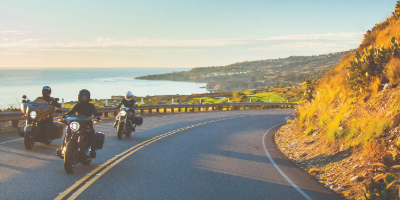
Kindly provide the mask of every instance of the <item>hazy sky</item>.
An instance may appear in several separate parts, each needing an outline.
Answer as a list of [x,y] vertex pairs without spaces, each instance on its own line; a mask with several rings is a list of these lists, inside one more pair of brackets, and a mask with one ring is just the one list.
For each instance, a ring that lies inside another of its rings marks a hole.
[[0,0],[0,68],[27,67],[146,67],[171,68],[182,67],[186,68],[225,65],[237,62],[286,57],[294,55],[315,55],[347,50],[358,47],[362,39],[362,35],[377,23],[386,19],[395,8],[396,0],[250,0],[164,0],[148,1],[124,0],[112,1],[98,0],[94,1],[80,0],[59,1],[55,0]]

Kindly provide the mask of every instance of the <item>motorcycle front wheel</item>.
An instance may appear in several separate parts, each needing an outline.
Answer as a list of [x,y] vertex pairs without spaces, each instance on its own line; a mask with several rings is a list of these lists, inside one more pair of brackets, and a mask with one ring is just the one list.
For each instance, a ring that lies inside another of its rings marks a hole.
[[31,132],[26,132],[25,130],[24,135],[24,145],[27,150],[31,150],[32,149],[34,145],[34,141],[31,137]]
[[123,135],[124,123],[125,122],[120,122],[119,124],[118,122],[117,132],[117,136],[119,140],[121,140]]
[[67,173],[70,174],[73,172],[76,166],[77,154],[77,142],[74,140],[72,140],[67,143],[66,148],[64,155],[64,168]]

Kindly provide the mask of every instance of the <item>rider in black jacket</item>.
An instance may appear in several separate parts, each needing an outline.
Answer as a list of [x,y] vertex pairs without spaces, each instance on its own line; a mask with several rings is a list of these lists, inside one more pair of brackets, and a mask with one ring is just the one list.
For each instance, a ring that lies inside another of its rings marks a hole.
[[[120,103],[118,106],[119,109],[123,104],[126,107],[128,107],[130,111],[134,114],[134,110],[133,107],[134,107],[136,102],[133,98],[133,95],[131,91],[128,91],[125,96],[125,97]],[[116,128],[118,120],[118,116],[114,124],[114,128]],[[131,115],[131,120],[133,124],[134,122],[134,115]]]
[[[78,99],[79,103],[75,104],[75,105],[71,110],[66,113],[68,115],[78,113],[79,115],[83,115],[87,117],[91,117],[97,113],[97,112],[94,105],[89,103],[90,99],[90,93],[87,89],[83,89],[79,91],[78,95]],[[95,146],[95,131],[91,122],[89,125],[89,133],[91,148],[90,157],[94,158],[96,157]]]

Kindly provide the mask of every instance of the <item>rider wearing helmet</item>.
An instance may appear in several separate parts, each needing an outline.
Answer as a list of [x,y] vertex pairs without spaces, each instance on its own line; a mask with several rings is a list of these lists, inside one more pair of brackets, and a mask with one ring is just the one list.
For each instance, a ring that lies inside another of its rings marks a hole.
[[[125,97],[120,103],[118,106],[119,109],[123,104],[126,107],[128,107],[130,111],[134,114],[134,110],[133,107],[135,106],[136,102],[133,98],[133,95],[131,91],[128,91],[125,96]],[[114,128],[116,128],[118,120],[118,118],[116,118],[116,120],[114,124]],[[131,115],[131,120],[133,124],[134,122],[134,115]]]
[[[48,86],[44,86],[42,89],[42,96],[37,98],[45,101],[50,105],[54,106],[57,108],[61,108],[61,103],[60,105],[57,101],[59,100],[56,98],[50,97],[51,93],[51,88]],[[53,118],[50,114],[49,116],[47,116],[45,120],[48,125],[49,129],[49,131],[45,134],[49,134],[52,132],[53,122]]]
[[61,108],[61,105],[57,102],[56,98],[50,97],[51,93],[51,88],[48,86],[44,86],[42,89],[42,97],[38,97],[37,99],[41,99],[45,101],[49,104],[54,106],[58,108]]
[[[78,115],[83,115],[87,117],[91,117],[97,113],[97,112],[94,105],[90,103],[89,104],[90,98],[90,93],[87,89],[83,89],[79,91],[78,96],[78,101],[79,101],[71,110],[66,113],[68,115],[78,113]],[[91,148],[90,157],[94,158],[96,157],[95,146],[95,132],[92,123],[89,123],[89,133]]]

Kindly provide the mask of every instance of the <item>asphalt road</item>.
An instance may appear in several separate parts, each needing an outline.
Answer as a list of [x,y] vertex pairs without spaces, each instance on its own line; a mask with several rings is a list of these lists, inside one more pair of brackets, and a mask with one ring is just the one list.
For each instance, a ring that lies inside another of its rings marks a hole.
[[79,164],[72,175],[66,174],[63,167],[63,160],[55,155],[55,151],[61,144],[61,139],[53,141],[51,145],[36,143],[31,151],[24,150],[23,141],[15,132],[0,134],[0,199],[7,199],[122,199],[296,199],[340,199],[302,170],[297,167],[279,151],[273,141],[274,130],[295,112],[291,109],[275,109],[273,110],[258,110],[161,115],[144,118],[144,122],[130,138],[117,139],[116,130],[112,127],[113,119],[105,120],[94,126],[96,130],[106,133],[106,139],[103,150],[97,150],[97,157],[91,164],[86,166]]

